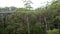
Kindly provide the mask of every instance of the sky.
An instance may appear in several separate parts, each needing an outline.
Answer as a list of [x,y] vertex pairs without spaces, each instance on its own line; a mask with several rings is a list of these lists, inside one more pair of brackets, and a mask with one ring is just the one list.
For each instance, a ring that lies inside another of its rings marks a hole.
[[[0,7],[11,7],[12,6],[20,8],[20,7],[24,7],[24,4],[22,0],[0,0]],[[47,1],[50,2],[52,1],[50,0],[31,0],[33,4],[30,5],[34,8],[36,8],[41,7],[47,4]]]

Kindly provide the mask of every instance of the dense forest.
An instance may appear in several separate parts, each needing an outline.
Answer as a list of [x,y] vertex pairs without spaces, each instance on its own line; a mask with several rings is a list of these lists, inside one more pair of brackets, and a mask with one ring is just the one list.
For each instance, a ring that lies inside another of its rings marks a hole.
[[[27,12],[25,8],[20,8],[12,7],[11,6],[12,10],[17,9],[17,12],[10,14],[5,14],[7,15],[6,18],[7,19],[2,19],[5,17],[1,16],[4,14],[0,14],[0,34],[60,34],[60,1],[58,0],[57,1],[53,1],[51,4],[46,6],[47,7],[39,8],[38,8],[34,10],[28,11]],[[0,13],[3,9],[3,11],[9,11],[9,7],[4,7],[6,8],[0,8]],[[3,23],[3,21],[4,20],[7,22]],[[29,28],[29,29],[28,30],[28,28]]]

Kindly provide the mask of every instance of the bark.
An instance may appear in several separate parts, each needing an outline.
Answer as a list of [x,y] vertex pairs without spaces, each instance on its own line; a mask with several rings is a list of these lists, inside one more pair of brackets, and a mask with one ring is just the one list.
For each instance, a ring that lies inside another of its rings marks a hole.
[[47,17],[44,17],[44,21],[46,30],[46,34],[48,34],[48,24],[46,18]]

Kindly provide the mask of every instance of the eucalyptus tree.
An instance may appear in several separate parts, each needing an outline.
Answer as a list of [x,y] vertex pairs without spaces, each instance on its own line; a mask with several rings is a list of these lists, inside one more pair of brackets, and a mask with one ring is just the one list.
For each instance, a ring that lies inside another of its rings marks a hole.
[[32,8],[30,4],[33,3],[29,0],[24,0],[22,1],[26,4],[24,4],[26,9],[25,13],[26,11],[26,16],[27,24],[28,30],[28,34],[30,34],[30,27],[29,23],[30,25],[29,20],[28,13],[30,12],[31,8]]

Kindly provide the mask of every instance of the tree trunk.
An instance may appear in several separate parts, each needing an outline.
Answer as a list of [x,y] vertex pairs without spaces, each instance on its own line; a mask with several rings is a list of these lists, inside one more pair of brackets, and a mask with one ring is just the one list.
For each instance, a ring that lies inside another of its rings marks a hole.
[[48,34],[48,24],[46,18],[47,17],[44,17],[44,21],[46,30],[46,34]]

